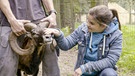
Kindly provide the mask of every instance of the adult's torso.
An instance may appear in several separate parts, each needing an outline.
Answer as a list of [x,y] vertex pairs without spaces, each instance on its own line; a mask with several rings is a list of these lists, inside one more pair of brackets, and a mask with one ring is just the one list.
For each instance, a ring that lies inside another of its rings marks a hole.
[[[33,21],[34,20],[38,20],[43,18],[44,16],[45,18],[45,14],[41,5],[41,0],[9,0],[11,8],[12,11],[16,18],[20,20],[24,19]],[[9,24],[4,14],[2,13],[0,13],[1,15],[1,21],[3,26],[9,26]]]

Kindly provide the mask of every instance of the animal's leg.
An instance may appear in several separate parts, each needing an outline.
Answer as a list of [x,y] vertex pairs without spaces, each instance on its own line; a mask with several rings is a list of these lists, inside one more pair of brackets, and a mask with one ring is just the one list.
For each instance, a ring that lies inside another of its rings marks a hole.
[[28,76],[26,72],[23,73],[24,76]]
[[17,76],[21,76],[21,70],[19,68],[17,71]]
[[38,69],[33,75],[33,76],[37,76],[39,71],[39,67]]

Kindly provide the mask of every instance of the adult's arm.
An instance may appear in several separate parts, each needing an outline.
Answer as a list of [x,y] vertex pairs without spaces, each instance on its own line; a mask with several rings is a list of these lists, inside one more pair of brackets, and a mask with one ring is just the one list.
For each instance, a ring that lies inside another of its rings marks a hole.
[[49,21],[50,23],[49,27],[56,27],[57,24],[56,19],[56,13],[54,7],[53,0],[42,0],[44,7],[45,5],[46,10],[49,14],[49,16],[41,20],[42,21]]
[[44,5],[46,8],[48,12],[52,10],[56,10],[54,8],[53,0],[42,0]]
[[7,18],[9,22],[17,19],[15,17],[11,10],[10,5],[8,0],[0,0],[0,7],[2,11],[5,15]]
[[23,26],[25,24],[23,23],[29,22],[31,21],[25,20],[17,20],[13,13],[11,9],[10,4],[8,0],[0,0],[0,7],[2,12],[3,12],[7,19],[10,24],[12,31],[18,36],[19,36],[25,33],[26,31]]

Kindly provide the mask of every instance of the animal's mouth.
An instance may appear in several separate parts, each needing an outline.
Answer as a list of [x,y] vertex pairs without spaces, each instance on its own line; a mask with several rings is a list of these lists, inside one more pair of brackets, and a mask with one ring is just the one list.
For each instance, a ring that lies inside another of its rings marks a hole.
[[52,40],[52,36],[50,35],[46,35],[42,38],[44,39],[44,43],[49,44],[51,44],[53,39]]
[[52,42],[52,40],[51,39],[47,39],[43,42],[46,44],[51,44]]

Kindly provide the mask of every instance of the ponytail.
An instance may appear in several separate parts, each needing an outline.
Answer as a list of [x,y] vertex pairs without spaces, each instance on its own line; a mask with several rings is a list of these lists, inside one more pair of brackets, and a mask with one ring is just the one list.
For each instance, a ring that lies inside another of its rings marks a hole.
[[112,18],[116,17],[118,20],[119,26],[120,31],[121,29],[121,25],[119,19],[117,10],[113,9],[109,9],[112,11],[113,17]]

